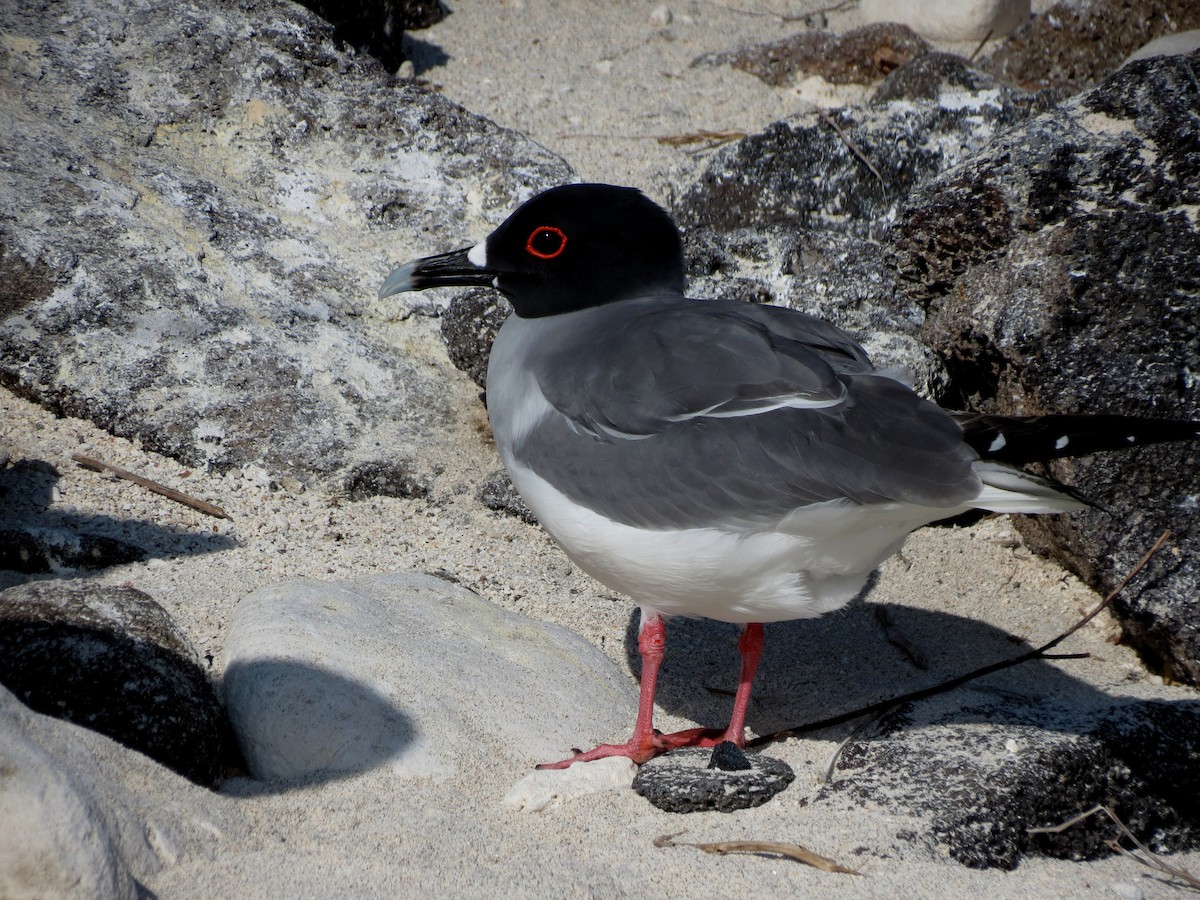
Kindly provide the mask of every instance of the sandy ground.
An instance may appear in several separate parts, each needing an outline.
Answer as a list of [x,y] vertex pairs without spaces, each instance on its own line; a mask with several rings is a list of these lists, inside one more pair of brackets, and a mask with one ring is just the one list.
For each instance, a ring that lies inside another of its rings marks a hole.
[[[916,853],[894,854],[895,833],[912,823],[877,810],[808,804],[838,734],[772,747],[797,772],[797,782],[785,795],[762,808],[732,815],[671,816],[627,791],[605,792],[535,816],[504,810],[498,800],[524,772],[494,766],[445,783],[398,782],[385,772],[265,791],[242,779],[223,788],[219,805],[249,826],[181,859],[149,882],[159,897],[421,895],[618,896],[637,894],[791,895],[949,897],[970,892],[994,897],[1173,896],[1176,890],[1126,858],[1084,864],[1028,859],[1013,873],[981,873]],[[213,476],[181,466],[77,420],[59,419],[6,393],[0,393],[0,440],[16,457],[47,460],[61,473],[47,516],[109,516],[151,523],[163,529],[159,558],[103,572],[98,581],[132,584],[162,601],[219,673],[224,627],[237,600],[254,588],[294,575],[329,579],[404,570],[448,573],[501,606],[575,629],[625,667],[625,637],[632,605],[576,571],[540,531],[481,508],[473,491],[435,494],[432,502],[380,498],[357,503],[323,493],[272,489],[264,472]],[[578,0],[507,0],[497,3],[457,3],[445,22],[412,36],[418,72],[464,106],[527,134],[568,159],[585,179],[636,185],[659,199],[704,164],[703,154],[662,145],[654,138],[703,130],[753,130],[823,100],[853,101],[861,89],[773,88],[732,69],[688,68],[695,55],[788,35],[803,25],[782,19],[820,6],[788,0],[672,3],[669,25],[654,2],[583,3]],[[966,529],[927,530],[914,537],[902,558],[888,562],[870,599],[919,613],[907,637],[934,658],[934,671],[952,674],[991,659],[964,659],[946,624],[964,620],[980,630],[1040,643],[1067,627],[1098,599],[1055,566],[1030,555],[1005,520]],[[854,625],[871,617],[853,608],[810,633],[785,625],[787,659],[776,648],[751,725],[775,723],[768,705],[803,668],[809,707],[833,712],[854,702]],[[1100,619],[1061,648],[1093,657],[1052,664],[1066,675],[1112,695],[1196,696],[1143,673],[1133,654],[1109,641],[1114,626]],[[798,842],[867,873],[862,878],[824,873],[787,861],[757,856],[715,857],[689,849],[655,849],[652,838],[685,829],[684,840],[781,840]],[[448,390],[458,392],[465,412],[451,480],[476,485],[498,467],[472,385],[446,363]],[[232,523],[212,519],[71,463],[71,452],[85,452],[220,504],[233,515]],[[719,696],[698,705],[674,704],[662,710],[660,727],[673,730],[693,723],[679,711],[720,719],[728,699]],[[209,554],[174,555],[174,535],[234,534],[237,546]],[[855,25],[853,6],[827,16],[834,30]],[[188,787],[160,780],[164,804]],[[736,677],[732,630],[726,675]],[[1200,854],[1178,859],[1200,871]],[[687,682],[667,692],[692,692]]]

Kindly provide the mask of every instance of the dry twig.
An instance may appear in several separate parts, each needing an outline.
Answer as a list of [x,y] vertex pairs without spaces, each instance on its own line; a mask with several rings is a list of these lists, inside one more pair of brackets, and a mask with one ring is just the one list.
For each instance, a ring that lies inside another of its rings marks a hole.
[[711,854],[746,853],[778,855],[805,864],[826,872],[859,875],[863,875],[859,871],[842,866],[833,860],[815,853],[798,844],[764,841],[727,841],[708,843],[677,842],[673,839],[685,832],[680,832],[660,836],[653,841],[655,847],[661,848],[686,846],[695,848]]
[[659,143],[667,146],[678,147],[700,143],[706,143],[706,148],[710,149],[746,137],[747,132],[735,130],[720,131],[702,130],[683,134],[659,136],[654,139]]
[[747,748],[759,747],[780,740],[842,724],[867,715],[880,714],[902,703],[923,699],[951,690],[977,679],[1031,660],[1055,658],[1048,652],[1083,627],[1110,605],[1113,600],[1149,562],[1171,537],[1171,531],[1163,532],[1154,544],[1120,582],[1100,603],[1068,629],[1042,646],[1006,660],[999,661],[937,684],[818,721],[788,728],[764,735],[747,742]]
[[817,115],[825,122],[834,129],[845,144],[867,167],[883,185],[884,182],[882,175],[866,155],[835,120],[823,111],[818,110]]
[[109,473],[117,477],[139,485],[151,491],[174,501],[212,516],[225,519],[231,518],[222,508],[203,500],[198,499],[118,467],[75,452],[71,458],[83,467],[96,471]]
[[[1200,880],[1183,867],[1171,865],[1152,851],[1136,837],[1111,808],[1103,804],[1100,804],[1056,826],[1031,827],[1026,829],[1029,834],[1058,834],[1078,824],[1097,813],[1103,813],[1115,824],[1119,834],[1106,843],[1111,849],[1146,866],[1183,881],[1191,887],[1200,888]],[[1119,844],[1122,837],[1130,841],[1138,851],[1145,854],[1145,858]]]

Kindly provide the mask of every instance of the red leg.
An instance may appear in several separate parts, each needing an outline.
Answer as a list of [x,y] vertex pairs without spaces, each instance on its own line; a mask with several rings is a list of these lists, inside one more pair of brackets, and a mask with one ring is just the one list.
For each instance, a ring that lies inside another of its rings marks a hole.
[[731,741],[740,747],[745,745],[744,725],[751,693],[752,684],[762,654],[764,642],[764,632],[762,623],[747,623],[739,639],[738,647],[742,662],[738,687],[736,692],[733,712],[723,740]]
[[727,729],[695,728],[664,735],[655,732],[653,726],[654,701],[658,674],[665,652],[665,627],[658,613],[649,614],[643,609],[638,645],[642,661],[642,672],[638,713],[633,736],[624,744],[601,745],[556,763],[539,765],[538,769],[563,769],[574,763],[613,756],[626,756],[639,765],[667,751],[682,747],[711,747],[724,741],[731,741],[740,747],[745,745],[744,727],[754,676],[762,654],[764,639],[762,623],[750,623],[745,626],[737,644],[742,663],[731,719]]
[[661,616],[643,609],[638,639],[638,647],[642,662],[638,713],[633,736],[624,744],[601,745],[589,751],[578,753],[567,759],[555,763],[538,765],[537,769],[562,769],[575,763],[613,756],[625,756],[640,764],[664,752],[667,747],[660,746],[653,727],[654,705],[658,673],[665,654],[666,630]]
[[753,681],[762,653],[764,641],[764,632],[762,623],[747,623],[737,643],[742,662],[738,686],[736,691],[733,712],[728,726],[723,732],[713,728],[696,728],[659,736],[658,741],[668,749],[680,747],[711,747],[726,741],[731,741],[741,748],[745,745],[745,719],[749,703]]

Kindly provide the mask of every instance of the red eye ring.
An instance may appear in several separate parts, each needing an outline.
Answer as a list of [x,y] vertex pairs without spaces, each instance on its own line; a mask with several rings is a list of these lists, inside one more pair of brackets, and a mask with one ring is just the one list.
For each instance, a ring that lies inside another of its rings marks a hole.
[[[560,229],[553,226],[539,226],[531,232],[525,246],[526,251],[531,255],[540,259],[548,260],[558,257],[563,251],[567,243],[567,235]],[[547,238],[554,243],[549,247],[546,242]],[[535,247],[535,241],[539,246]]]

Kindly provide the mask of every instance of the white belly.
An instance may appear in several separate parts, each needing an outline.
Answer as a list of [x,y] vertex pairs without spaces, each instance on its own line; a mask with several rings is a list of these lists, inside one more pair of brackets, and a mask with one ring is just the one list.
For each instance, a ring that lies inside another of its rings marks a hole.
[[814,617],[843,606],[861,590],[872,570],[899,549],[913,525],[908,521],[873,527],[864,522],[861,508],[843,505],[814,508],[804,529],[793,520],[772,531],[735,532],[706,527],[671,531],[650,530],[616,523],[573,503],[538,475],[505,459],[513,482],[541,523],[581,569],[610,588],[629,595],[639,603],[669,615],[700,616],[734,623],[779,621]]

